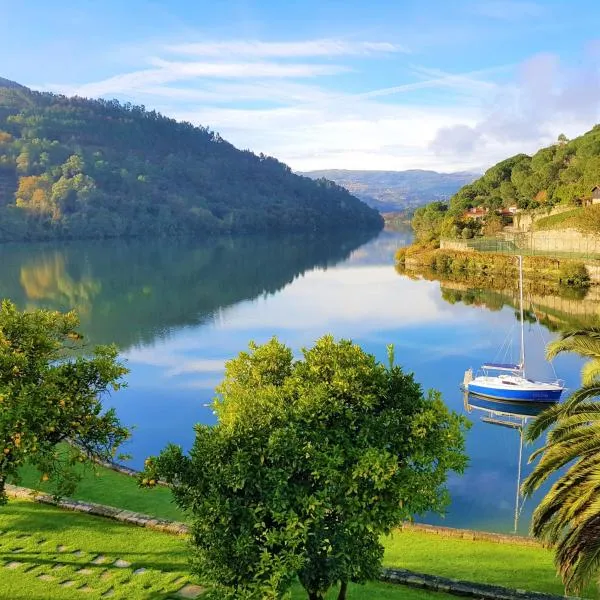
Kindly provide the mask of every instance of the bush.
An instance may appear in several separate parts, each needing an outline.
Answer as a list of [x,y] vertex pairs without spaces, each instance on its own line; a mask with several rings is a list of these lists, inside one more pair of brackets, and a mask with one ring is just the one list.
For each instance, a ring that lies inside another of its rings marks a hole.
[[590,278],[586,267],[582,262],[576,261],[563,261],[560,265],[559,270],[560,284],[578,288],[587,288],[590,284]]

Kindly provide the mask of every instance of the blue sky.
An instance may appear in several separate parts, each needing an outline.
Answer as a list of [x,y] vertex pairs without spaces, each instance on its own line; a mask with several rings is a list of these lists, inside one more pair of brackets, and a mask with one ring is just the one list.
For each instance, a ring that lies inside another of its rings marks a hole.
[[562,132],[574,137],[600,120],[600,3],[584,0],[483,0],[479,1],[347,0],[176,0],[172,2],[65,0],[55,2],[0,0],[0,75],[36,88],[65,93],[132,101],[174,117],[211,127],[237,146],[274,155],[298,170],[325,168],[382,169],[432,168],[437,170],[482,169],[516,152],[533,152]]

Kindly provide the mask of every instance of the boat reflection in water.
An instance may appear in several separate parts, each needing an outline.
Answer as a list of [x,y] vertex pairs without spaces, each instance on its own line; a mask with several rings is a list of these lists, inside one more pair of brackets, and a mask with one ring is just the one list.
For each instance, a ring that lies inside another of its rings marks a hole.
[[469,413],[477,410],[480,415],[481,421],[492,425],[514,429],[519,437],[519,446],[514,521],[514,532],[517,533],[519,517],[523,506],[523,500],[520,492],[523,448],[523,433],[527,423],[549,407],[549,402],[537,402],[533,401],[521,402],[513,402],[506,400],[496,400],[480,396],[464,391],[464,409]]

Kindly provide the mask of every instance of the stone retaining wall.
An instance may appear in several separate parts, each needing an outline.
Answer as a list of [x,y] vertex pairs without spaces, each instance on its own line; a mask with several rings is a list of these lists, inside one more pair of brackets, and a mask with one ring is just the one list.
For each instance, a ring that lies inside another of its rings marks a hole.
[[503,586],[477,583],[412,572],[404,569],[384,568],[380,576],[380,580],[385,582],[452,594],[457,596],[470,597],[486,600],[564,600],[564,596],[558,596],[544,593],[508,588]]
[[49,494],[41,493],[31,489],[12,485],[6,485],[6,491],[8,495],[17,498],[29,499],[40,503],[52,505],[65,509],[108,518],[125,523],[131,524],[175,535],[188,535],[189,527],[183,523],[158,518],[148,515],[105,505],[65,498],[60,500]]
[[403,530],[414,530],[444,537],[448,537],[476,541],[485,541],[502,544],[509,544],[523,546],[541,547],[541,545],[535,538],[508,534],[454,528],[415,523],[406,523],[400,528]]
[[600,237],[595,235],[590,235],[582,233],[574,229],[557,229],[553,230],[544,230],[534,231],[524,234],[522,237],[523,248],[534,252],[557,253],[571,253],[589,256],[600,254]]

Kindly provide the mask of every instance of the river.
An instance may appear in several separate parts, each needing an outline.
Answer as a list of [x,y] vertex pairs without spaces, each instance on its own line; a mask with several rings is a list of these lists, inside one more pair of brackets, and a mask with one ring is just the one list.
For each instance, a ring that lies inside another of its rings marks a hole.
[[[225,361],[247,347],[249,341],[263,342],[275,335],[296,352],[325,333],[354,340],[381,360],[386,360],[386,344],[395,344],[397,361],[425,387],[439,389],[450,408],[468,415],[473,424],[466,443],[471,464],[463,476],[450,476],[449,485],[452,501],[444,518],[425,514],[416,520],[453,526],[510,532],[513,525],[519,440],[517,431],[482,422],[478,411],[466,412],[459,386],[466,368],[494,358],[509,332],[519,326],[513,308],[500,300],[489,309],[483,303],[442,291],[439,281],[413,280],[394,271],[393,250],[410,242],[410,232],[383,232],[371,241],[363,235],[324,238],[303,236],[222,238],[201,241],[141,240],[0,246],[0,297],[9,297],[22,307],[76,308],[81,316],[82,330],[89,344],[116,342],[128,363],[128,386],[105,401],[116,408],[122,421],[135,427],[133,436],[124,451],[132,455],[131,466],[140,468],[146,455],[157,453],[168,441],[190,448],[194,422],[214,423],[209,403],[222,376]],[[526,343],[530,373],[541,378],[553,375],[543,357],[543,344],[556,334],[532,324],[526,324]],[[554,366],[570,388],[578,387],[581,360],[571,356],[560,356]],[[536,498],[524,505],[519,530],[525,532]],[[526,460],[531,448],[524,448],[524,475],[529,471]]]

